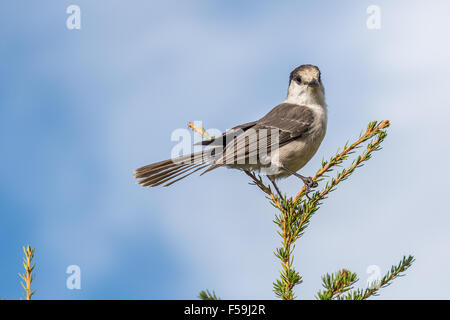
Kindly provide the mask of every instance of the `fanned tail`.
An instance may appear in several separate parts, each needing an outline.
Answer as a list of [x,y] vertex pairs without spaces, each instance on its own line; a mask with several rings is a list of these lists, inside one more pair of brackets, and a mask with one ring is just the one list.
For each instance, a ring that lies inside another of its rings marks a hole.
[[[145,166],[135,170],[134,175],[135,178],[140,179],[137,183],[145,187],[153,187],[161,185],[165,186],[169,186],[174,183],[181,180],[194,173],[211,165],[204,151],[200,151],[200,152],[172,159],[162,161]],[[213,154],[208,154],[209,156]]]

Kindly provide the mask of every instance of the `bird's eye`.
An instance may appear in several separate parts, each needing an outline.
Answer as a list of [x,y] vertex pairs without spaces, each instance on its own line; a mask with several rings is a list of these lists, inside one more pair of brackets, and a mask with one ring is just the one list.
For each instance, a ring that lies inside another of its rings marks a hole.
[[295,80],[296,82],[301,83],[302,81],[301,77],[296,77]]

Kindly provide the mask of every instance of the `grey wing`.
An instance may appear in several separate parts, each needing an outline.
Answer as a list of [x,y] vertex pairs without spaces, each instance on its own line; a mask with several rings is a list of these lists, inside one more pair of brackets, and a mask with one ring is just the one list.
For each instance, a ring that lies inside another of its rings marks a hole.
[[283,146],[291,141],[300,137],[310,130],[314,119],[314,113],[309,107],[283,103],[274,108],[265,116],[256,122],[256,124],[242,133],[226,144],[221,156],[215,162],[215,166],[230,163],[246,163],[250,160],[258,159],[262,149],[268,153],[279,147]]

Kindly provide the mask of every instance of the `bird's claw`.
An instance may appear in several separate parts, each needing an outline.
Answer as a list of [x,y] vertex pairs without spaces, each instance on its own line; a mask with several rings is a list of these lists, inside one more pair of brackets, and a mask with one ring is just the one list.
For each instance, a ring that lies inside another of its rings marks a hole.
[[318,185],[318,183],[314,181],[313,181],[311,177],[306,177],[303,181],[305,185],[305,196],[309,199],[307,200],[311,200],[311,196],[310,198],[309,194],[310,193],[312,188],[316,188]]

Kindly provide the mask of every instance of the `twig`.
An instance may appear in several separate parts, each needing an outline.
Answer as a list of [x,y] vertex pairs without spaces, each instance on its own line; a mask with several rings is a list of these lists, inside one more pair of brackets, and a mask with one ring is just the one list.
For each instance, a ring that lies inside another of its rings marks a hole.
[[[405,255],[397,266],[392,266],[390,270],[383,277],[380,281],[376,281],[369,285],[369,287],[364,290],[360,289],[354,290],[349,292],[345,295],[336,297],[339,300],[365,300],[372,296],[377,296],[379,289],[384,288],[390,285],[395,278],[403,276],[403,274],[411,266],[414,261],[414,257],[410,255],[411,256],[406,257]],[[319,292],[319,299],[321,299],[321,296]]]
[[411,266],[414,261],[414,257],[410,255],[407,257],[403,257],[402,261],[400,262],[398,266],[392,266],[390,271],[377,283],[373,284],[368,288],[366,290],[364,294],[361,299],[364,300],[371,296],[375,296],[380,288],[387,287],[391,281],[400,276]]
[[323,287],[327,290],[319,291],[316,297],[321,300],[329,300],[338,299],[344,293],[352,289],[352,287],[358,280],[356,273],[354,273],[346,269],[342,269],[331,275],[327,274],[322,277]]
[[25,273],[23,274],[19,274],[20,278],[24,281],[20,283],[25,291],[24,297],[28,300],[32,300],[31,299],[36,290],[31,291],[31,284],[35,277],[33,273],[31,272],[33,271],[35,267],[35,263],[31,263],[34,257],[34,253],[35,249],[30,247],[28,244],[27,248],[23,247],[23,249],[25,256],[23,259],[23,265],[25,269]]
[[206,140],[210,140],[212,137],[207,134],[205,129],[203,127],[199,127],[194,124],[195,123],[189,122],[187,123],[188,127],[190,127],[193,131],[198,133],[202,135],[202,137]]
[[263,182],[261,177],[257,178],[255,174],[252,172],[248,170],[243,170],[253,181],[252,185],[253,184],[259,187],[262,191],[268,195],[270,199],[277,208],[281,210],[283,209],[282,206],[281,202],[278,196],[272,192],[271,188],[270,187],[265,185]]

